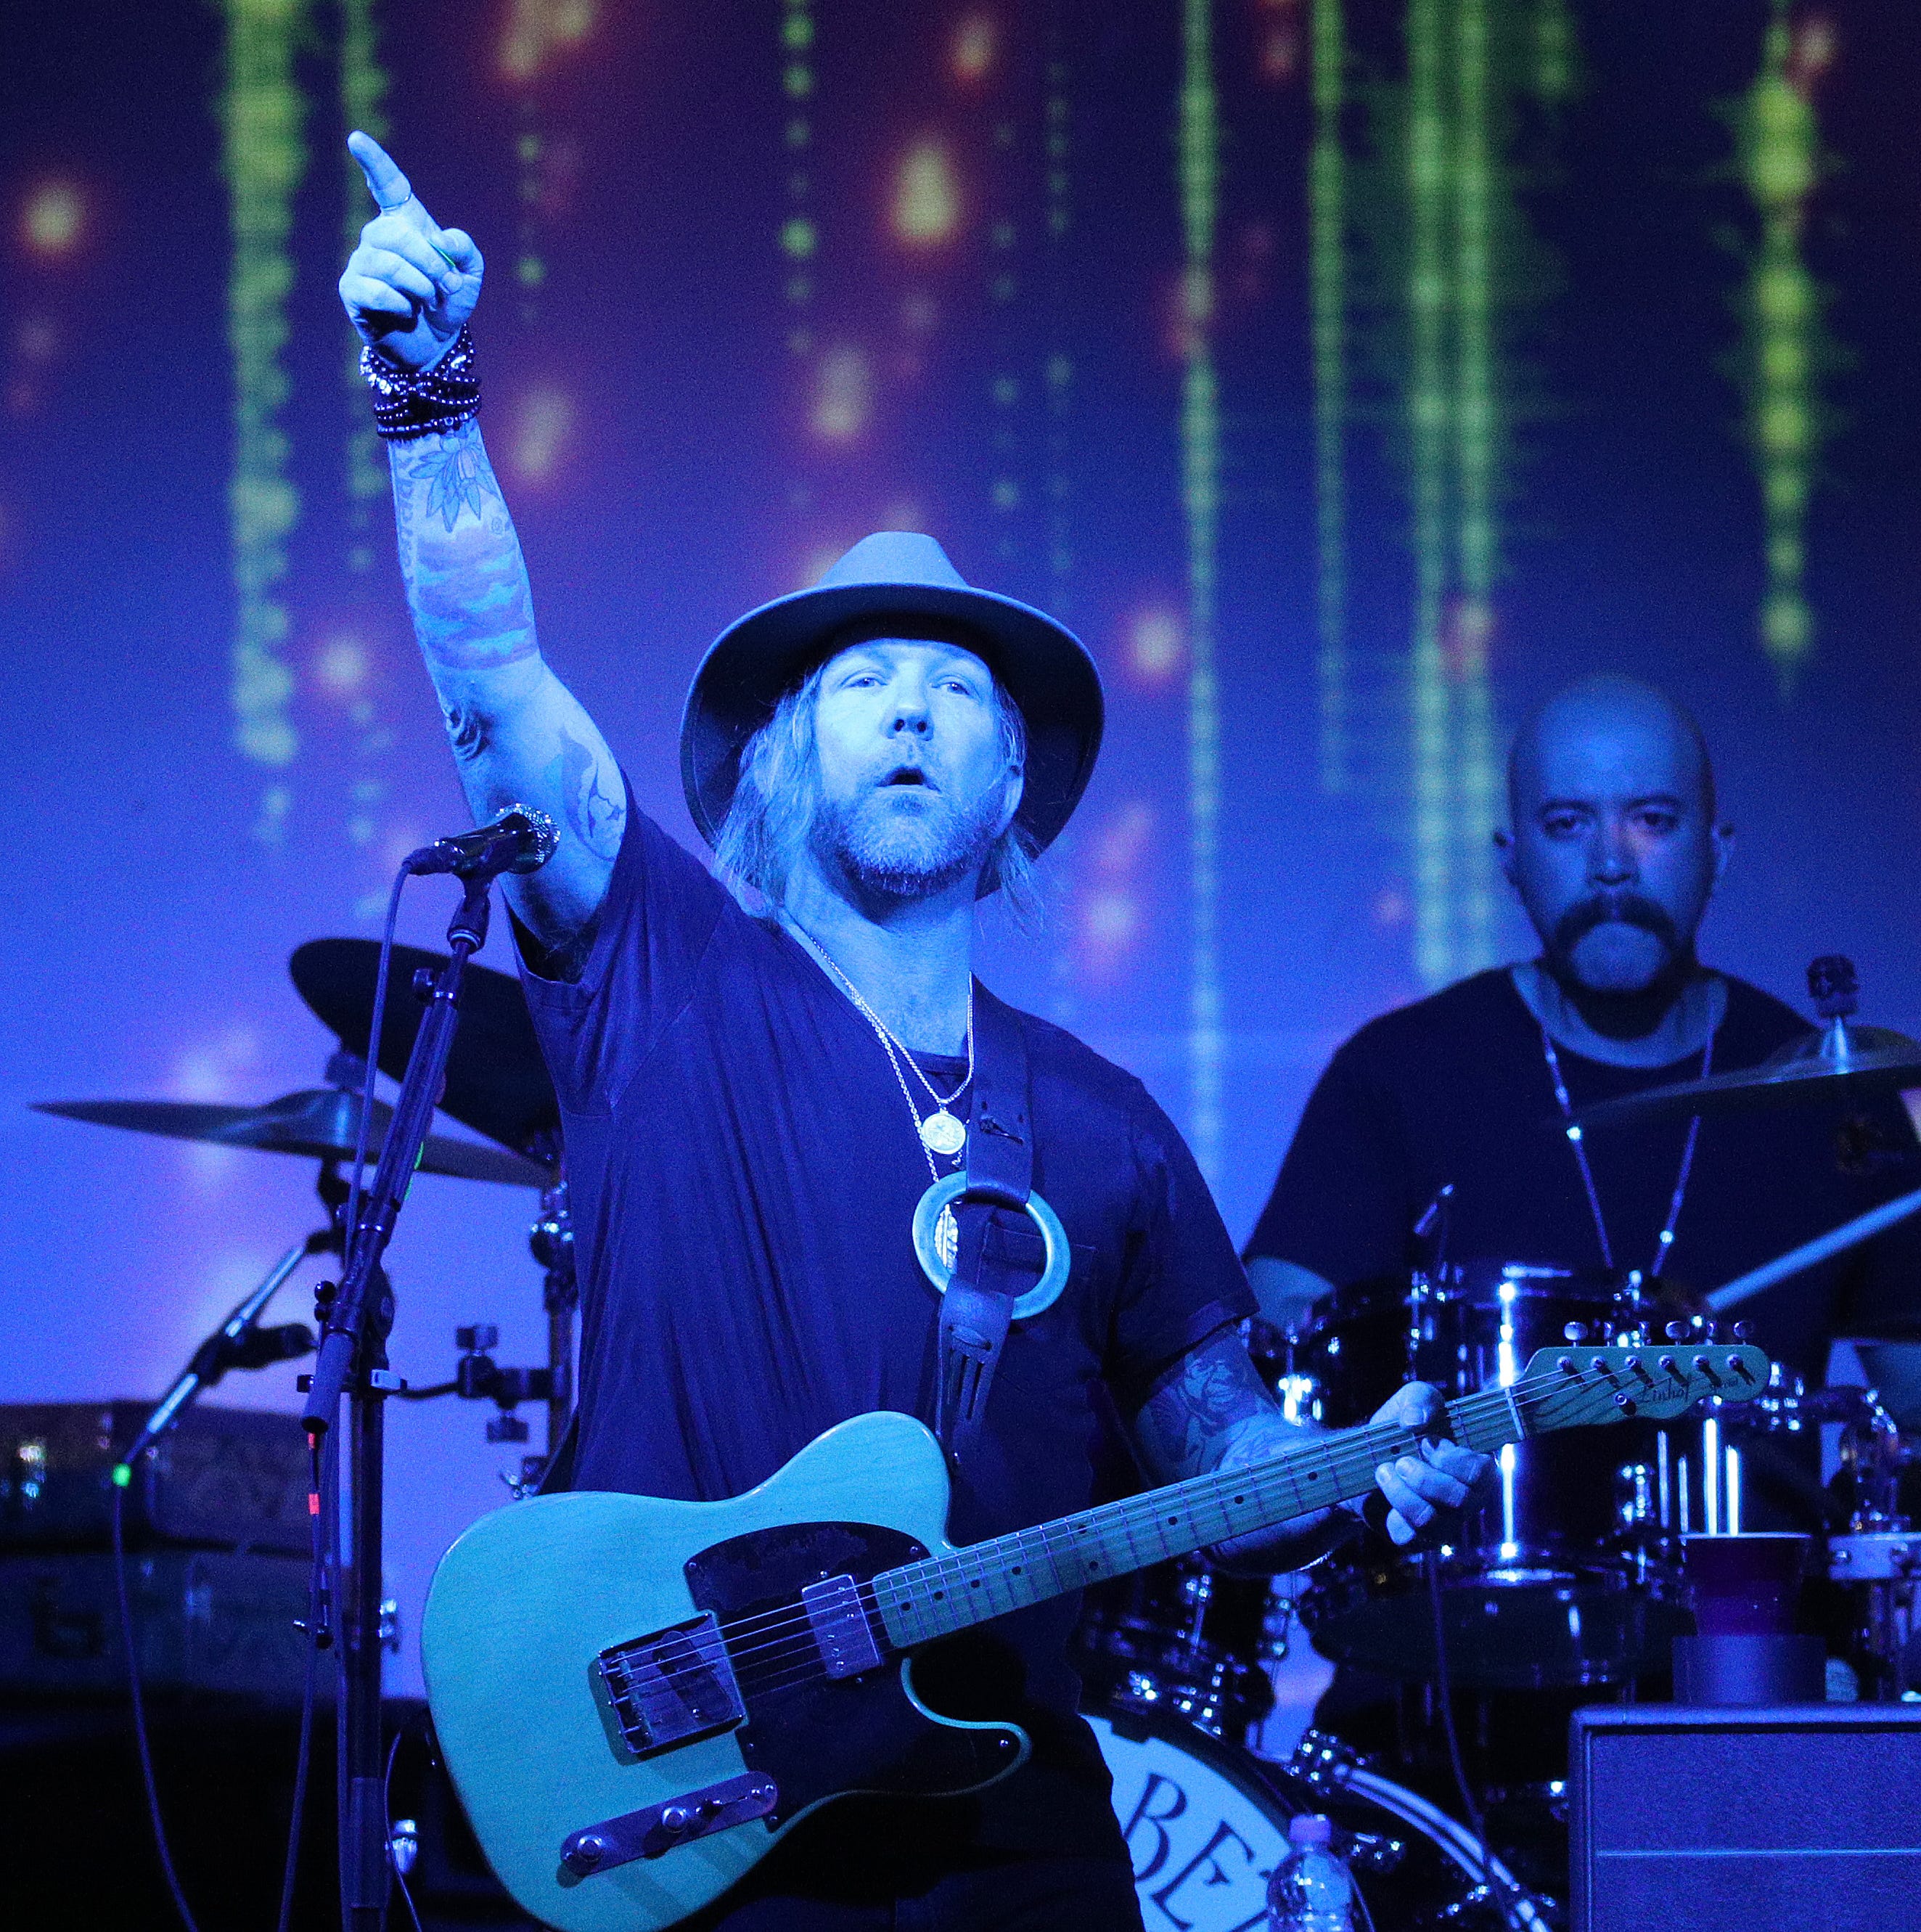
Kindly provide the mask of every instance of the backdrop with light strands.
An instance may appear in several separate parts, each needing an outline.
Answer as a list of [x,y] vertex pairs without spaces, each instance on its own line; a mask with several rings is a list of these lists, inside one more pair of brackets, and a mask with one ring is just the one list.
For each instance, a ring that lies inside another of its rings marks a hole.
[[[400,598],[380,453],[332,285],[368,204],[341,136],[354,124],[386,139],[432,212],[485,249],[484,426],[524,534],[545,646],[620,752],[644,806],[691,843],[673,750],[681,694],[719,627],[881,526],[933,531],[970,578],[1058,612],[1090,642],[1110,692],[1108,748],[1077,820],[1045,864],[1049,916],[1031,938],[989,920],[989,981],[1139,1072],[1190,1136],[1238,1237],[1251,1226],[1311,1079],[1341,1036],[1373,1013],[1525,946],[1490,857],[1507,731],[1535,697],[1596,666],[1656,678],[1701,714],[1741,844],[1706,938],[1711,958],[1793,999],[1810,955],[1851,952],[1871,1018],[1921,1032],[1916,530],[1921,505],[1921,16],[1901,0],[1677,8],[1643,0],[1033,0],[1031,4],[772,0],[673,8],[587,0],[234,0],[193,5],[29,2],[9,14],[0,124],[0,586],[14,860],[5,946],[1,1398],[155,1394],[225,1308],[313,1219],[310,1173],[297,1160],[142,1138],[28,1112],[30,1100],[122,1095],[254,1102],[318,1082],[331,1042],[287,982],[287,956],[312,936],[372,934],[398,856],[464,813]],[[456,1321],[497,1322],[503,1360],[540,1360],[539,1276],[524,1247],[533,1197],[467,1181],[422,1180],[395,1243],[396,1364],[419,1383],[446,1378]],[[410,1623],[433,1557],[514,1467],[472,1407],[439,1405],[395,1416],[392,1568]],[[411,888],[402,936],[437,944],[451,903],[436,883]],[[290,1367],[227,1382],[222,1399],[293,1406]]]

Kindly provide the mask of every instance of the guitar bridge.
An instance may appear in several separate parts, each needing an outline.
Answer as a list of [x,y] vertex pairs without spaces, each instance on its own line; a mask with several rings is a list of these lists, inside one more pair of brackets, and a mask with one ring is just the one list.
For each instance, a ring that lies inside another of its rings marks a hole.
[[637,1755],[644,1756],[728,1730],[745,1720],[746,1710],[715,1614],[712,1612],[602,1652],[596,1665],[623,1740]]

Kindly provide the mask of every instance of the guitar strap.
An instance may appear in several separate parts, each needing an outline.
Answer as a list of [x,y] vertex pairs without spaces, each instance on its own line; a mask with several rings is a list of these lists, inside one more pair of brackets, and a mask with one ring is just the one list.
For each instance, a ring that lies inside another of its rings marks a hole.
[[953,1204],[958,1239],[953,1275],[939,1306],[936,1431],[956,1464],[965,1460],[980,1438],[992,1379],[1009,1336],[1015,1299],[1035,1284],[1033,1270],[1013,1264],[1007,1240],[995,1238],[997,1216],[1009,1211],[1022,1219],[1033,1184],[1033,1154],[1028,1055],[1018,1015],[977,986],[974,1006],[974,1076],[966,1151],[966,1188]]

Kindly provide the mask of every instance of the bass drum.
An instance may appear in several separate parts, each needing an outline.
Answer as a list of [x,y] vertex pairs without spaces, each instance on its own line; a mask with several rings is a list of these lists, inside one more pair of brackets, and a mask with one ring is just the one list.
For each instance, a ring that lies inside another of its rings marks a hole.
[[1471,1834],[1418,1796],[1355,1765],[1340,1747],[1310,1731],[1287,1768],[1263,1761],[1181,1724],[1143,1721],[1124,1711],[1091,1709],[1086,1714],[1113,1779],[1112,1802],[1130,1854],[1143,1922],[1148,1928],[1185,1928],[1190,1932],[1248,1932],[1265,1924],[1267,1880],[1288,1850],[1287,1822],[1299,1811],[1320,1811],[1331,1817],[1367,1911],[1356,1922],[1413,1932],[1445,1927],[1469,1932],[1497,1932],[1505,1924],[1544,1932],[1551,1920],[1494,1859],[1491,1873],[1506,1902],[1506,1918],[1487,1894],[1478,1848]]

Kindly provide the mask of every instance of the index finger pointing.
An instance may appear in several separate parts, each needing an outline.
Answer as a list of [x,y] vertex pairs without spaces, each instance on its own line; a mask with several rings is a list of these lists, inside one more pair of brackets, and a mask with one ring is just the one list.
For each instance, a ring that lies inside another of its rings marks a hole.
[[348,136],[348,148],[360,166],[373,199],[383,210],[391,211],[403,206],[412,196],[412,189],[407,177],[377,142],[364,132],[355,130]]

